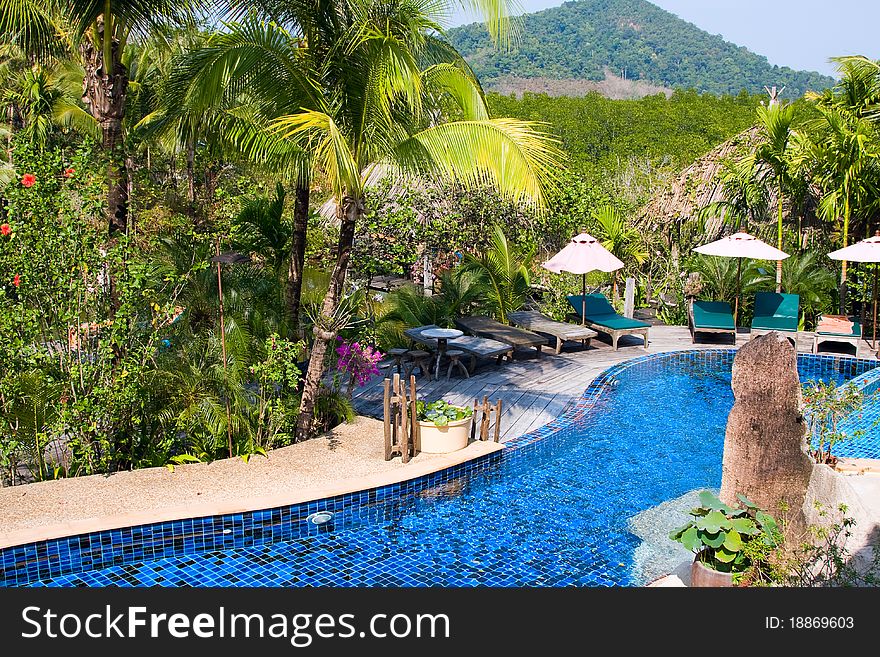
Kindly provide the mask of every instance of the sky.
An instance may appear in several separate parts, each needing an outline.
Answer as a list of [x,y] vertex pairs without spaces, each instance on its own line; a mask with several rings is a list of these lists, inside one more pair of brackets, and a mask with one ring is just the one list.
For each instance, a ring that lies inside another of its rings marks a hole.
[[[880,60],[880,38],[877,33],[880,22],[880,0],[650,0],[656,5],[712,34],[719,34],[725,39],[766,57],[771,64],[835,75],[835,69],[828,59],[833,56],[859,54]],[[518,0],[525,13],[530,13],[562,4],[561,0]],[[474,22],[474,15],[461,11],[452,18],[452,25]]]

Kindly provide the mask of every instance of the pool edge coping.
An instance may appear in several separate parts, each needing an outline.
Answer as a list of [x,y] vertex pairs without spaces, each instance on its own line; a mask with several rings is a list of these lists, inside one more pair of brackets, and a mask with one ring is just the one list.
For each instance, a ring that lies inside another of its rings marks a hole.
[[193,505],[169,507],[119,514],[102,518],[92,518],[35,526],[0,535],[0,550],[28,544],[126,528],[188,519],[230,515],[301,504],[392,485],[423,477],[500,452],[505,448],[505,444],[486,441],[473,441],[467,447],[421,463],[413,463],[411,468],[387,471],[340,480],[324,487],[314,487],[276,494],[249,498],[200,503],[195,509]]

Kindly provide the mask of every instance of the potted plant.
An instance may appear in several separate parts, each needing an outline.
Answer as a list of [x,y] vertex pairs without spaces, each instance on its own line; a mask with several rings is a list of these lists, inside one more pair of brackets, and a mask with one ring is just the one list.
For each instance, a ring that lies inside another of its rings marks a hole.
[[467,445],[473,417],[473,412],[472,408],[451,405],[441,399],[430,403],[422,401],[417,401],[417,418],[420,428],[421,451],[428,453],[443,453],[455,451],[463,448]]
[[668,534],[670,538],[681,543],[695,554],[691,572],[691,586],[733,586],[735,575],[761,567],[772,551],[781,545],[782,534],[774,518],[763,511],[742,494],[737,496],[743,507],[732,507],[725,504],[709,491],[704,491],[699,494],[700,506],[691,510],[692,521]]

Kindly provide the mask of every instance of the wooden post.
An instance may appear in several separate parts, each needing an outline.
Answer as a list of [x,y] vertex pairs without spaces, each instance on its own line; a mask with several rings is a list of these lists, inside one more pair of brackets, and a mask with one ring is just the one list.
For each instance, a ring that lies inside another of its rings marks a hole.
[[417,409],[416,379],[414,375],[410,375],[410,397],[411,427],[413,435],[413,456],[421,452],[420,425],[417,418],[418,414]]
[[411,456],[411,446],[412,440],[408,410],[408,403],[405,383],[401,382],[399,405],[399,409],[402,427],[401,436],[401,457],[402,463],[408,463]]
[[394,451],[399,452],[400,448],[400,436],[399,415],[398,411],[399,407],[399,396],[400,378],[399,374],[395,373],[392,380],[392,393],[391,406],[392,428],[392,443]]
[[477,418],[478,406],[478,401],[475,397],[473,404],[472,422],[470,439],[475,441],[476,431]]
[[421,450],[420,428],[417,419],[417,401],[415,376],[411,375],[408,393],[406,382],[401,380],[400,374],[395,373],[392,379],[384,378],[384,396],[383,403],[384,419],[385,461],[390,460],[395,455],[399,454],[403,463],[406,463]]
[[488,440],[489,418],[489,409],[488,396],[483,396],[482,413],[482,417],[480,433],[480,440]]
[[634,314],[635,296],[635,279],[631,277],[626,277],[625,282],[624,309],[624,316],[628,318],[633,318]]
[[494,442],[498,443],[500,438],[500,421],[502,410],[502,400],[499,398],[496,405],[495,410]]
[[387,461],[391,460],[392,456],[391,412],[392,407],[391,402],[391,380],[385,377],[384,382],[384,398],[383,402],[384,420],[384,460]]

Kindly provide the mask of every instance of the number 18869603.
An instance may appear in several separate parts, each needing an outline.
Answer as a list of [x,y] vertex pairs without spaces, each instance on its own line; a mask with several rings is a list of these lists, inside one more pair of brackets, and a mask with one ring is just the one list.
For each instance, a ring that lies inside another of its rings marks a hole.
[[833,616],[829,617],[823,616],[793,616],[786,618],[782,618],[774,616],[767,616],[765,619],[765,627],[768,629],[854,629],[854,618],[849,616]]

